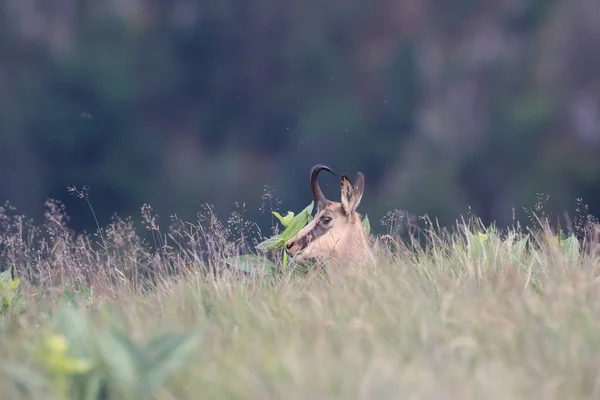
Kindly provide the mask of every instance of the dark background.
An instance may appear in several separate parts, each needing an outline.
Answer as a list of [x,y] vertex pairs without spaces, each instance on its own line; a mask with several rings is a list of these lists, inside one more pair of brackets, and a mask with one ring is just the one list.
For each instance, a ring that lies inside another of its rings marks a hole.
[[557,212],[575,212],[577,198],[582,198],[593,214],[600,204],[600,3],[596,0],[218,0],[1,0],[0,5],[0,200],[6,200],[31,217],[42,218],[47,197],[65,201],[74,229],[94,230],[95,222],[85,202],[67,193],[67,186],[89,187],[90,200],[103,226],[114,213],[139,219],[141,205],[149,202],[163,218],[173,214],[192,221],[203,202],[212,203],[223,218],[245,202],[246,217],[267,228],[272,218],[260,209],[266,188],[282,203],[274,208],[298,211],[311,201],[307,174],[314,163],[326,163],[338,173],[336,178],[322,174],[325,195],[339,200],[339,174],[366,173],[366,191],[359,211],[370,215],[374,232],[384,231],[380,221],[388,212],[397,209],[438,218],[442,224],[451,224],[470,208],[487,222],[511,223],[513,212],[533,207],[540,192],[550,196],[546,207]]

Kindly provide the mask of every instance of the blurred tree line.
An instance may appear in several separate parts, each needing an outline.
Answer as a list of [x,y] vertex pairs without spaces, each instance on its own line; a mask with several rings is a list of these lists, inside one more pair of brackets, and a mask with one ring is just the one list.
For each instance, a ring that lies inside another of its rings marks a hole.
[[268,224],[272,218],[258,209],[272,195],[282,203],[281,209],[298,211],[310,201],[308,171],[315,162],[329,164],[338,174],[338,178],[322,176],[326,196],[339,198],[339,173],[365,172],[367,188],[360,210],[370,215],[376,232],[384,229],[376,222],[390,210],[401,209],[416,215],[426,213],[448,224],[471,207],[482,218],[510,224],[513,208],[532,207],[539,192],[549,194],[551,206],[561,211],[581,196],[594,211],[600,204],[600,4],[597,0],[398,0],[290,0],[216,1],[199,0],[5,0],[0,3],[0,195],[29,215],[40,217],[46,197],[64,200],[76,229],[93,229],[94,222],[85,204],[67,193],[67,186],[89,187],[91,203],[103,224],[113,215],[138,215],[142,203],[150,203],[163,217],[173,214],[192,219],[203,202],[213,203],[223,215],[245,201],[246,217]]

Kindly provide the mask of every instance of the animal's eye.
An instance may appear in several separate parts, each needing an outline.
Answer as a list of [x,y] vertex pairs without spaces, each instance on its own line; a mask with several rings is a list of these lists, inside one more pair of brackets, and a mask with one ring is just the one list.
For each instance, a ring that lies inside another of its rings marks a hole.
[[329,224],[331,221],[331,217],[327,216],[323,216],[322,218],[321,216],[321,222],[324,224]]

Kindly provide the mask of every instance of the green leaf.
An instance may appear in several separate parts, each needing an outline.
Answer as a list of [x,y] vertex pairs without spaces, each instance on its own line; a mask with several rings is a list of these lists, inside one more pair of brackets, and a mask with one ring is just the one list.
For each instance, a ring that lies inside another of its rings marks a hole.
[[275,265],[265,257],[252,254],[243,255],[232,257],[225,258],[225,262],[229,265],[239,270],[249,273],[256,273],[256,272],[269,275],[274,275],[276,271]]
[[103,371],[108,385],[117,393],[119,398],[144,398],[140,396],[141,392],[139,371],[137,368],[136,356],[132,354],[135,350],[121,340],[115,335],[109,333],[97,334],[97,349]]
[[559,233],[558,237],[559,235],[559,240],[561,243],[565,241],[567,239],[565,233],[561,228]]
[[8,270],[7,270],[0,272],[0,282],[7,281],[5,282],[9,282],[12,280],[11,276],[11,272],[9,268]]
[[145,377],[145,386],[149,391],[150,394],[156,394],[156,391],[162,387],[170,376],[185,366],[194,354],[200,343],[200,335],[196,332],[182,334],[170,334],[164,335],[154,340],[149,345],[147,350],[153,354],[152,366]]
[[567,238],[563,240],[562,241],[561,246],[564,252],[568,255],[574,258],[578,258],[580,249],[580,244],[576,236],[572,235]]
[[0,287],[15,290],[18,288],[20,280],[16,272],[13,264],[9,269],[4,271],[0,272]]
[[63,303],[56,313],[55,317],[60,331],[65,337],[69,343],[70,352],[73,356],[86,358],[90,357],[93,345],[92,341],[95,337],[96,331],[89,323],[87,319],[73,307]]
[[256,247],[257,250],[264,251],[274,250],[280,248],[281,248],[285,245],[285,241],[283,239],[281,234],[278,234],[273,236],[258,244]]
[[527,246],[530,236],[531,235],[527,234],[524,237],[514,243],[514,249],[513,253],[516,255],[523,255],[527,249]]
[[368,234],[370,233],[371,229],[370,220],[369,222],[368,215],[365,214],[365,216],[362,222],[364,228]]
[[308,224],[312,218],[311,214],[314,204],[313,200],[311,203],[297,215],[293,219],[292,221],[286,229],[282,234],[282,239],[286,242],[299,232],[303,228]]
[[114,331],[110,333],[126,348],[128,353],[136,366],[136,370],[140,371],[148,365],[150,361],[150,359],[143,349],[138,346],[131,338],[128,334],[120,331]]
[[279,220],[284,227],[288,227],[289,225],[292,221],[294,217],[294,213],[290,211],[288,211],[287,215],[284,217],[281,216],[278,212],[274,211],[273,210],[272,214],[279,219]]
[[16,314],[22,314],[25,310],[25,296],[22,294],[17,294],[12,298],[10,307],[11,307],[12,312]]
[[9,288],[13,290],[15,290],[18,288],[20,281],[18,277],[18,276],[15,275],[14,279],[11,280],[9,284]]
[[288,261],[289,263],[288,255],[286,251],[284,251],[283,254],[282,267],[284,270],[287,269]]
[[74,377],[73,380],[74,390],[79,390],[74,394],[73,398],[82,398],[88,400],[96,400],[100,398],[100,392],[104,383],[101,377],[97,374],[92,374],[82,379],[77,379],[81,377]]
[[257,245],[256,244],[256,249],[260,251],[269,251],[282,248],[284,247],[286,242],[304,227],[312,219],[311,215],[314,203],[312,202],[296,216],[293,212],[288,212],[286,216],[282,217],[277,211],[272,213],[279,219],[286,229],[281,233],[265,240]]
[[27,393],[31,392],[33,390],[46,388],[46,381],[42,375],[25,365],[15,364],[4,364],[1,368],[5,375],[13,381],[22,392]]
[[65,288],[63,291],[61,298],[68,304],[76,306],[78,305],[77,298],[75,292],[69,288]]
[[87,300],[85,301],[92,302],[94,298],[94,296],[93,289],[89,287],[85,286],[82,286],[79,290],[79,294]]

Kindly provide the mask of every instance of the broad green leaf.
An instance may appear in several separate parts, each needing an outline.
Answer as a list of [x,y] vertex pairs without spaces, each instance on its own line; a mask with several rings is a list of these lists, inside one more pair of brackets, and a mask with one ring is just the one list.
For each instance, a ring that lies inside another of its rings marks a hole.
[[77,298],[77,297],[74,291],[69,288],[65,288],[63,291],[61,298],[68,304],[76,306],[78,305]]
[[93,288],[85,286],[79,287],[78,294],[82,297],[89,303],[93,302],[94,298],[94,295]]
[[83,374],[89,372],[93,367],[92,363],[86,359],[73,358],[63,355],[56,355],[53,357],[48,357],[44,363],[46,368],[53,373],[66,376],[69,375]]
[[46,388],[46,381],[42,375],[25,365],[15,364],[4,364],[0,367],[4,374],[14,382],[21,391],[29,393],[31,391]]
[[0,307],[0,312],[4,313],[5,312],[10,309],[11,303],[11,299],[5,296],[3,296],[2,299],[2,303]]
[[566,240],[567,238],[565,232],[561,229],[560,228],[559,237],[560,242],[562,242]]
[[138,371],[140,371],[146,367],[149,363],[150,359],[143,349],[138,346],[131,338],[127,333],[119,331],[114,331],[110,333],[126,348],[128,353],[135,364]]
[[299,232],[303,228],[305,227],[312,218],[311,215],[314,203],[312,200],[311,203],[297,215],[294,218],[290,224],[282,234],[282,239],[286,242]]
[[192,332],[185,334],[166,334],[154,340],[149,344],[148,349],[153,355],[152,365],[145,377],[145,385],[150,394],[156,394],[157,390],[163,386],[171,375],[185,366],[193,355],[200,343],[200,335],[196,332]]
[[65,288],[61,296],[62,299],[69,304],[73,305],[77,307],[82,303],[89,303],[93,300],[90,289],[86,287],[82,286],[76,291],[69,288]]
[[196,332],[189,332],[187,333],[165,333],[151,340],[146,347],[147,351],[154,362],[162,361],[170,356],[172,352],[176,351],[182,347],[185,343],[193,343],[194,347],[197,343],[198,337]]
[[0,272],[0,282],[7,281],[5,282],[9,282],[12,280],[11,276],[11,272],[9,268],[8,270],[7,270]]
[[284,217],[281,216],[277,211],[273,211],[272,214],[279,219],[279,220],[284,227],[288,227],[289,225],[292,221],[294,217],[294,213],[290,211],[288,211],[287,215]]
[[[101,375],[97,374],[92,374],[82,379],[78,379],[79,377],[74,377],[73,382],[74,386],[78,384],[80,386],[75,388],[80,390],[74,394],[73,398],[81,398],[87,400],[96,400],[100,398],[100,391],[104,382],[103,381]],[[80,397],[77,395],[81,393]]]
[[87,319],[73,307],[63,303],[56,313],[55,316],[59,330],[65,337],[69,343],[71,354],[78,357],[87,357],[91,356],[94,336],[96,332]]
[[370,220],[369,222],[368,215],[365,214],[365,216],[362,222],[363,226],[367,233],[370,233],[371,229]]
[[132,354],[134,350],[120,340],[114,335],[107,332],[97,334],[96,338],[98,354],[106,377],[107,384],[117,393],[119,398],[140,398],[141,390],[141,381],[137,367],[136,357]]
[[284,218],[278,212],[272,212],[282,223],[286,229],[281,233],[265,240],[257,245],[256,249],[260,251],[268,251],[283,248],[286,242],[304,227],[311,219],[311,215],[314,203],[312,202],[296,216],[293,212],[289,212]]
[[18,288],[20,281],[18,277],[18,276],[15,275],[15,278],[10,281],[9,286],[12,290],[16,290]]
[[527,246],[527,243],[529,239],[530,235],[528,234],[523,237],[523,238],[516,242],[514,246],[517,251],[520,255],[522,253],[526,250]]
[[263,256],[260,256],[252,254],[247,254],[234,257],[230,257],[225,260],[226,263],[235,268],[242,271],[249,273],[256,273],[256,272],[264,274],[272,275],[275,273],[276,269],[275,265],[270,261]]
[[274,250],[280,248],[284,246],[285,242],[280,234],[273,236],[258,244],[256,247],[257,250],[264,251]]
[[576,258],[579,256],[580,247],[580,243],[575,235],[572,235],[562,241],[561,246],[563,250],[567,255],[571,257]]
[[13,313],[18,314],[22,314],[25,310],[25,296],[22,294],[17,294],[12,298],[10,306]]

